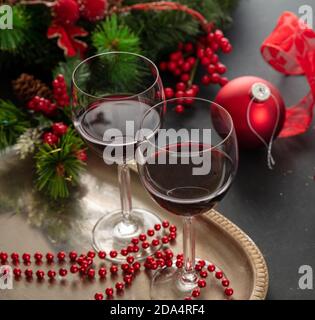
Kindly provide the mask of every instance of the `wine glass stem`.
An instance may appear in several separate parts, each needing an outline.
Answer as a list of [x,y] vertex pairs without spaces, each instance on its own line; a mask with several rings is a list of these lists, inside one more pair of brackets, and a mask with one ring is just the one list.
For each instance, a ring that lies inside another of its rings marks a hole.
[[118,177],[120,193],[121,203],[121,207],[124,221],[129,222],[132,209],[132,201],[130,183],[130,173],[129,166],[126,164],[122,164],[118,165]]
[[194,221],[194,217],[184,217],[183,234],[183,243],[184,263],[184,267],[182,275],[182,281],[188,286],[192,286],[196,284],[197,280],[197,276],[195,270],[195,240]]

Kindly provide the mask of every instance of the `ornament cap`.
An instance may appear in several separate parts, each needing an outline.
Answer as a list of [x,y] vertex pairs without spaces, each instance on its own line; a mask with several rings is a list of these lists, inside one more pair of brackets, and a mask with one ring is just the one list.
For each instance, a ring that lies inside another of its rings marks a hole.
[[251,88],[251,94],[254,99],[259,102],[263,102],[269,99],[271,95],[271,91],[269,87],[265,84],[260,82],[257,82],[253,84]]

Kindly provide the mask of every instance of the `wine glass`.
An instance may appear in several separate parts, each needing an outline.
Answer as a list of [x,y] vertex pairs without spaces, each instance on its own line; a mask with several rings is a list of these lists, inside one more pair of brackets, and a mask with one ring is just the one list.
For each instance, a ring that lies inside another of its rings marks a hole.
[[[108,259],[119,263],[126,258],[119,252],[137,236],[153,226],[161,222],[158,216],[145,210],[133,208],[132,204],[130,184],[130,175],[128,163],[134,159],[135,148],[137,143],[137,136],[142,118],[147,110],[154,105],[163,100],[163,88],[158,70],[154,63],[145,57],[137,54],[126,52],[108,52],[90,57],[78,64],[72,75],[72,97],[71,101],[73,121],[77,131],[95,153],[102,157],[107,164],[118,163],[118,176],[121,204],[121,209],[105,214],[96,224],[93,230],[93,245],[96,251],[116,251],[118,254],[107,255]],[[139,252],[134,252],[135,258],[140,260],[153,253],[158,247],[145,249],[139,248]],[[159,126],[160,120],[160,115],[153,112],[147,123],[148,127],[153,130]]]
[[[238,163],[238,147],[232,119],[226,110],[214,102],[199,98],[184,97],[164,101],[147,110],[142,121],[144,130],[153,114],[163,109],[164,115],[158,131],[150,133],[147,129],[141,132],[141,139],[136,152],[136,158],[139,174],[144,187],[155,201],[165,210],[176,215],[182,216],[184,221],[183,230],[183,261],[184,265],[182,269],[175,267],[175,260],[172,267],[165,267],[157,271],[153,276],[151,286],[151,299],[182,299],[188,296],[197,286],[197,273],[195,269],[195,235],[193,223],[196,216],[211,210],[224,196],[228,190],[236,174]],[[177,105],[185,105],[185,112],[179,115],[174,111]],[[211,290],[204,290],[202,295],[205,299]]]

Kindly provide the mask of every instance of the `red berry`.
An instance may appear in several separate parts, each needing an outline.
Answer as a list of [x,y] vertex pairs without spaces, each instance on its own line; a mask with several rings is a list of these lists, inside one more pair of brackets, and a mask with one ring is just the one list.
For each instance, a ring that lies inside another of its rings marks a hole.
[[118,271],[118,266],[117,265],[113,265],[110,267],[110,271],[112,274],[116,274]]
[[210,47],[207,47],[205,50],[205,56],[209,58],[211,58],[214,52],[213,51]]
[[175,62],[174,61],[170,61],[169,63],[168,61],[168,70],[172,72],[174,72],[176,70],[177,66]]
[[157,262],[158,266],[163,267],[165,266],[165,262],[164,259],[158,259]]
[[205,66],[209,65],[211,63],[211,59],[209,57],[205,56],[201,58],[201,64]]
[[86,162],[88,158],[87,154],[85,149],[79,149],[81,150],[77,150],[75,153],[76,158],[81,161],[84,162]]
[[223,279],[222,282],[222,286],[227,287],[228,287],[230,283],[228,279]]
[[165,62],[161,62],[159,65],[161,71],[166,71],[167,69],[167,63]]
[[220,84],[222,87],[226,85],[229,81],[227,77],[221,77],[220,80]]
[[216,42],[212,42],[210,46],[211,46],[211,48],[214,52],[218,51],[219,47],[219,44]]
[[232,288],[226,288],[225,290],[225,294],[228,296],[232,296],[234,292]]
[[56,276],[56,272],[53,270],[49,270],[47,274],[50,279],[54,279]]
[[111,250],[110,253],[110,257],[113,258],[117,257],[117,253],[118,254],[116,250]]
[[198,94],[199,90],[199,86],[195,84],[194,83],[191,87],[192,90],[194,90],[194,95],[196,96]]
[[187,82],[190,80],[190,75],[188,73],[183,73],[185,74],[182,74],[180,79],[182,80],[180,81]]
[[59,270],[59,274],[61,277],[65,277],[67,274],[67,270],[64,268],[60,268]]
[[105,278],[107,273],[107,271],[105,267],[101,267],[98,272],[99,277],[101,278]]
[[184,110],[184,106],[179,104],[180,105],[176,105],[175,109],[176,113],[180,113],[179,114],[183,113],[185,109]]
[[211,82],[216,84],[220,82],[220,78],[221,78],[219,74],[217,73],[213,73],[210,78],[211,78]]
[[181,69],[185,72],[189,72],[191,70],[192,66],[190,63],[186,62],[181,66]]
[[102,293],[97,293],[94,295],[94,299],[97,300],[103,300],[104,297]]
[[62,74],[58,74],[55,80],[57,80],[58,83],[61,83],[59,82],[64,83],[65,81],[64,76]]
[[222,52],[225,53],[230,53],[233,49],[232,45],[230,44],[227,45],[223,47],[222,48]]
[[222,37],[219,42],[221,47],[222,48],[228,46],[230,44],[229,39],[225,38],[227,37]]
[[66,253],[62,251],[57,254],[57,259],[58,257],[59,262],[61,262],[65,261]]
[[165,96],[167,99],[170,99],[174,97],[174,90],[171,88],[170,87],[166,87],[164,90]]
[[77,253],[75,251],[71,251],[69,254],[70,261],[74,262],[75,261],[77,257]]
[[115,284],[115,288],[119,291],[123,290],[124,288],[124,283],[122,282],[118,282]]
[[182,71],[180,68],[176,68],[173,73],[174,75],[178,77],[179,76],[181,75]]
[[210,75],[214,73],[216,70],[216,66],[212,64],[209,64],[207,67],[207,71]]
[[113,289],[114,288],[106,288],[105,292],[108,297],[112,297],[114,292]]
[[216,71],[220,74],[224,74],[227,70],[226,66],[224,64],[220,63],[219,62],[216,66]]
[[39,269],[36,273],[37,278],[40,280],[44,279],[44,275],[45,275],[44,271],[40,270]]
[[185,44],[184,47],[184,51],[188,53],[193,51],[194,49],[194,47],[192,43],[189,42]]
[[54,134],[50,132],[47,132],[43,134],[43,142],[49,145],[53,145],[57,144],[59,140],[58,136],[57,136]]
[[95,270],[91,268],[88,270],[88,276],[90,279],[94,279],[95,277]]
[[32,278],[33,274],[33,271],[30,269],[26,269],[25,272],[24,271],[26,277],[28,278]]
[[196,58],[191,56],[192,57],[188,57],[186,61],[192,66],[196,63]]
[[68,130],[68,126],[66,125],[62,122],[57,122],[59,123],[54,123],[52,126],[52,130],[53,132],[56,136],[60,136],[64,135],[67,131]]
[[21,269],[17,268],[15,268],[13,269],[13,273],[16,277],[20,277],[22,273]]
[[199,58],[203,58],[205,56],[205,52],[203,48],[198,48],[197,53],[197,57]]
[[215,266],[212,264],[210,264],[210,266],[209,264],[207,268],[209,272],[214,272],[215,270]]
[[72,265],[70,268],[70,272],[73,273],[73,274],[78,272],[79,270],[79,269],[76,265]]
[[184,91],[186,88],[186,84],[183,82],[178,82],[176,85],[176,90],[179,91]]
[[217,64],[219,60],[219,58],[217,54],[213,54],[212,58],[211,59],[211,63],[213,64]]
[[218,29],[214,32],[214,36],[216,41],[220,41],[224,36],[223,32],[221,31],[223,30]]
[[198,285],[201,289],[202,288],[206,287],[206,281],[202,279],[198,280]]
[[218,279],[222,279],[223,277],[223,272],[222,271],[218,271],[215,273],[215,277]]
[[192,292],[192,296],[195,298],[200,296],[200,289],[198,288],[194,289]]
[[208,34],[206,38],[208,43],[211,44],[213,42],[214,38],[214,32],[213,34],[212,32]]
[[209,85],[211,81],[210,77],[207,75],[203,75],[201,79],[201,83],[204,85]]

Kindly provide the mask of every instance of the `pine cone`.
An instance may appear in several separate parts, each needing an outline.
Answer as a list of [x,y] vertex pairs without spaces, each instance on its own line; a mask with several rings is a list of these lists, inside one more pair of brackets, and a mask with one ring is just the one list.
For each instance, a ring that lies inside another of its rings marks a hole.
[[50,89],[47,85],[40,80],[35,78],[34,76],[24,73],[20,75],[20,77],[13,81],[12,80],[13,89],[15,94],[18,99],[24,102],[27,102],[31,100],[35,95],[48,99],[52,99],[53,97],[52,91]]

